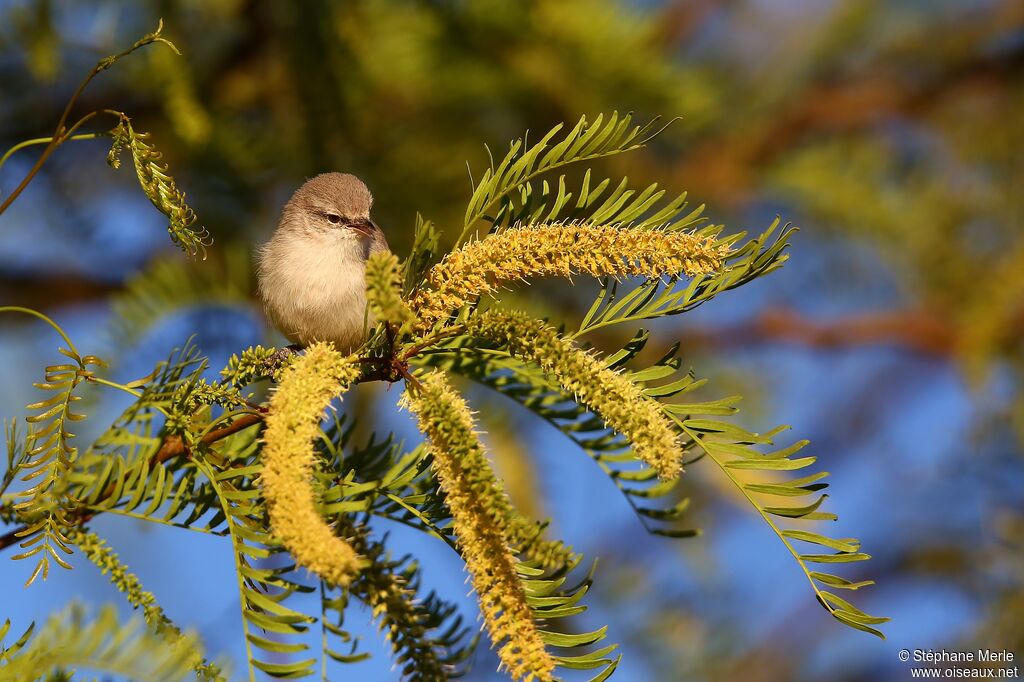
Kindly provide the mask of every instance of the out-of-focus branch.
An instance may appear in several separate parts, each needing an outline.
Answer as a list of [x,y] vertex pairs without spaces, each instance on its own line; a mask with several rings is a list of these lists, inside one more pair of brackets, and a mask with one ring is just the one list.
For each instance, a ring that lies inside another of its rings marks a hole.
[[[895,116],[922,117],[969,89],[1000,87],[1009,79],[1017,78],[1024,64],[1023,44],[1000,52],[970,51],[965,58],[942,65],[935,77],[911,81],[900,77],[900,72],[881,68],[869,68],[838,82],[831,79],[810,83],[802,92],[794,93],[780,109],[747,124],[741,132],[731,126],[717,135],[706,136],[688,156],[688,161],[673,170],[674,183],[722,201],[741,202],[764,165],[815,133],[840,133],[854,131]],[[1009,35],[1010,30],[1024,28],[1024,10],[1007,7],[992,24],[976,28],[974,39],[981,44],[997,35]]]
[[675,45],[684,43],[695,34],[712,12],[729,4],[731,0],[671,0],[660,10],[653,39],[657,44],[666,45]]
[[711,348],[746,346],[767,343],[786,343],[820,349],[830,349],[871,345],[888,345],[926,355],[948,357],[955,351],[957,343],[956,329],[951,323],[927,312],[912,310],[883,311],[853,315],[838,319],[816,320],[789,309],[776,308],[766,310],[749,320],[717,328],[691,329],[683,333],[684,343]]
[[36,275],[25,275],[0,273],[0,300],[17,301],[19,305],[36,309],[47,310],[55,306],[94,301],[121,289],[119,284],[97,281],[85,275],[78,276],[72,273],[47,273]]

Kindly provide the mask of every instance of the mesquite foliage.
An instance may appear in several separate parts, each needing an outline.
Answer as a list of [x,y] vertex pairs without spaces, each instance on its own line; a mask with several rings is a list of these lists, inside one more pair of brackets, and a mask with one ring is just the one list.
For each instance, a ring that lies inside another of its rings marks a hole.
[[[508,675],[515,680],[554,680],[562,669],[593,670],[597,681],[612,675],[621,655],[604,640],[606,628],[560,627],[557,621],[581,613],[593,576],[587,561],[513,504],[490,464],[471,406],[452,378],[461,377],[516,401],[566,435],[566,457],[589,456],[613,481],[649,532],[676,538],[697,534],[685,523],[684,468],[717,466],[795,558],[820,604],[841,623],[877,635],[882,618],[868,615],[834,592],[870,585],[816,569],[869,559],[854,538],[831,538],[794,523],[835,519],[823,509],[826,472],[804,473],[816,460],[803,454],[806,441],[775,447],[783,428],[755,434],[731,421],[738,398],[695,399],[692,392],[704,383],[684,369],[676,344],[651,364],[639,359],[652,336],[642,328],[620,349],[600,353],[590,344],[595,331],[682,313],[781,267],[792,230],[776,222],[756,237],[728,233],[687,208],[685,194],[663,202],[665,191],[583,176],[580,186],[570,188],[565,168],[636,149],[657,133],[654,123],[637,126],[630,117],[614,114],[552,130],[532,146],[521,139],[479,177],[451,252],[441,253],[437,228],[418,217],[413,251],[403,262],[388,254],[370,260],[366,293],[380,326],[365,347],[347,358],[323,343],[288,357],[260,346],[239,350],[212,382],[201,350],[190,341],[175,347],[147,378],[121,385],[104,376],[100,359],[80,353],[58,324],[31,310],[63,336],[66,361],[48,366],[38,387],[47,394],[27,406],[28,436],[8,430],[8,466],[2,482],[2,520],[20,524],[17,559],[37,558],[29,583],[78,547],[145,616],[146,626],[133,625],[127,649],[102,645],[118,628],[109,610],[87,624],[77,609],[20,638],[0,654],[0,674],[29,669],[63,671],[87,659],[149,674],[217,679],[224,675],[172,621],[110,547],[87,526],[97,514],[116,514],[223,537],[234,557],[249,672],[289,678],[315,674],[318,659],[358,662],[343,620],[352,602],[368,604],[406,680],[444,680],[462,674],[478,640],[457,611],[437,594],[421,595],[421,564],[412,557],[393,557],[374,520],[395,520],[435,537],[463,558],[488,637]],[[249,276],[244,266],[205,271],[202,261],[170,267],[163,264],[135,279],[115,305],[123,338],[131,338],[165,314],[209,296],[244,300]],[[168,219],[172,239],[189,253],[204,253],[209,239],[148,136],[135,132],[127,115],[116,112],[110,163],[130,151],[143,192]],[[358,443],[350,417],[328,409],[351,386],[371,380],[403,384],[399,404],[416,418],[424,441],[410,448],[391,435]],[[539,320],[502,305],[503,290],[542,277],[597,279],[600,290],[575,327]],[[95,441],[80,448],[70,445],[80,384],[131,393],[134,401]],[[291,597],[319,592],[320,609],[308,613]],[[322,651],[312,652],[302,636],[315,626],[323,630]]]

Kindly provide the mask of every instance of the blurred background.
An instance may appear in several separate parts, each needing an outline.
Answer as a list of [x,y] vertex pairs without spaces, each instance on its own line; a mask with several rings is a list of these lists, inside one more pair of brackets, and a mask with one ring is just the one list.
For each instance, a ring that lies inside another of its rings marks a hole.
[[[789,423],[833,476],[831,506],[841,517],[830,533],[859,536],[874,559],[858,569],[879,582],[861,596],[864,610],[892,617],[885,642],[841,626],[816,604],[801,572],[776,537],[706,461],[688,468],[687,492],[696,499],[690,520],[704,535],[683,541],[647,536],[616,488],[559,434],[481,393],[473,395],[512,497],[598,564],[585,624],[606,625],[625,655],[617,678],[625,680],[909,680],[901,648],[1006,649],[1024,657],[1024,346],[1024,4],[1016,0],[432,0],[306,0],[294,3],[253,0],[0,0],[0,149],[51,133],[69,96],[96,59],[123,49],[162,20],[184,57],[152,45],[98,76],[76,110],[121,109],[152,139],[215,241],[206,262],[191,262],[168,241],[165,221],[139,190],[129,161],[116,171],[104,163],[109,139],[63,145],[0,222],[0,303],[36,307],[62,323],[81,350],[111,359],[117,380],[141,377],[192,333],[218,369],[232,352],[273,338],[252,298],[251,249],[271,231],[283,202],[306,177],[331,169],[358,173],[376,195],[375,216],[398,255],[407,255],[417,212],[455,237],[471,190],[466,162],[477,174],[516,137],[613,110],[682,118],[648,148],[599,165],[604,174],[683,191],[729,232],[763,229],[776,214],[800,226],[786,267],[687,315],[658,322],[652,355],[680,340],[684,360],[721,395],[744,394],[740,423],[755,430]],[[239,677],[245,656],[229,545],[225,541],[113,518],[93,522],[180,625],[198,629],[210,653],[233,659]],[[0,557],[1,613],[19,631],[77,596],[91,603],[120,600],[105,578],[77,555],[75,569],[21,591],[30,567]],[[42,324],[7,316],[0,321],[0,415],[21,417],[44,365],[54,361],[57,338]],[[441,543],[383,526],[396,550],[418,553],[430,585],[474,615],[460,563]],[[520,291],[518,303],[555,319],[576,320],[594,288],[540,287]],[[332,679],[398,679],[367,615],[354,608],[352,622],[372,660],[332,672]],[[351,408],[363,414],[382,404],[375,428],[417,438],[407,416],[390,410],[399,391],[365,390]],[[120,395],[89,394],[82,443],[125,406]],[[18,184],[42,148],[17,152],[0,171],[0,196]],[[481,645],[469,680],[498,680],[492,653]]]

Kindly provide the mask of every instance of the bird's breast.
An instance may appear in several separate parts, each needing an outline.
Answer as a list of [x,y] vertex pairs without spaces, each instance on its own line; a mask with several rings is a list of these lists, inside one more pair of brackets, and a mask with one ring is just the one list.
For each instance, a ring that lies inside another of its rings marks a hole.
[[305,344],[320,340],[333,341],[343,351],[348,351],[364,338],[366,325],[365,272],[366,246],[354,239],[340,239],[329,234],[320,236],[291,236],[286,240],[274,238],[262,249],[260,261],[260,292],[271,318],[290,339]]

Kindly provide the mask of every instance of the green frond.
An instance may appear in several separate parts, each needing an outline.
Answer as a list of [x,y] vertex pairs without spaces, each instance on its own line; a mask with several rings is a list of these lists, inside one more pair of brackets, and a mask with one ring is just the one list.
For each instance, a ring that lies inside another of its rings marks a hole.
[[[6,493],[7,489],[15,480],[28,459],[28,451],[25,440],[18,432],[18,419],[4,419],[4,427],[7,461],[7,465],[0,479],[0,494]],[[10,511],[12,516],[14,511],[12,506]]]
[[546,181],[522,183],[516,190],[503,197],[494,222],[494,230],[522,225],[562,222],[607,225],[638,230],[656,229],[670,231],[690,230],[699,227],[704,222],[702,205],[688,211],[687,196],[685,192],[660,205],[667,192],[654,183],[640,190],[630,188],[628,179],[624,178],[613,187],[611,180],[607,178],[595,183],[592,178],[591,169],[586,169],[579,188],[568,189],[565,175],[558,176],[557,183]]
[[[349,589],[331,588],[320,580],[321,612],[320,618],[321,630],[321,655],[322,677],[327,679],[326,668],[329,659],[347,665],[365,661],[371,657],[370,652],[359,652],[360,640],[345,629],[345,615],[351,600]],[[347,648],[347,652],[338,649],[339,645]]]
[[439,242],[439,233],[436,227],[430,222],[417,213],[414,229],[413,245],[409,256],[404,262],[402,273],[403,283],[403,295],[408,296],[419,287],[427,270],[434,264]]
[[[216,498],[220,513],[219,519],[210,524],[224,522],[231,539],[236,568],[250,678],[254,679],[256,669],[274,677],[295,678],[313,674],[316,660],[307,656],[308,647],[303,641],[288,641],[304,634],[316,618],[295,610],[284,603],[295,592],[311,592],[315,589],[301,583],[283,547],[269,533],[265,506],[260,499],[256,477],[260,467],[251,464],[254,448],[239,455],[236,461],[225,461],[217,469],[199,457],[195,465],[205,477]],[[253,649],[264,651],[272,660],[266,660]]]
[[126,147],[131,153],[141,188],[154,206],[169,219],[168,231],[173,242],[193,257],[201,252],[205,260],[207,247],[211,244],[209,233],[204,227],[195,225],[197,218],[195,212],[185,203],[185,195],[177,186],[166,164],[162,160],[162,154],[148,142],[149,134],[134,131],[129,118],[122,113],[118,124],[111,132],[113,141],[108,161],[116,169],[119,165],[118,156]]
[[197,656],[202,656],[202,649],[197,637],[188,633],[174,642],[169,642],[161,635],[151,631],[137,618],[125,623],[120,622],[113,606],[102,609],[95,618],[87,621],[82,607],[74,605],[53,616],[39,629],[0,655],[0,677],[12,680],[34,680],[43,675],[83,668],[141,682],[156,680],[180,680],[195,679],[191,661]]
[[[105,541],[94,533],[76,526],[68,531],[67,536],[104,575],[108,575],[111,581],[134,608],[141,608],[146,622],[158,634],[162,634],[170,644],[175,645],[186,636],[170,619],[157,603],[154,594],[144,590],[138,577],[129,570]],[[203,659],[200,652],[195,650],[191,664],[199,680],[225,680],[220,667]]]
[[487,215],[505,198],[539,175],[576,163],[593,160],[637,149],[643,146],[665,128],[657,129],[658,118],[644,125],[633,125],[631,115],[620,116],[616,111],[606,118],[602,113],[591,123],[583,116],[572,129],[555,141],[563,126],[559,124],[543,136],[539,142],[528,147],[523,139],[513,141],[506,156],[498,163],[485,171],[476,185],[466,211],[463,230],[456,244],[461,244],[470,234],[480,220],[487,219],[493,224],[499,223],[503,217],[500,211],[494,216]]
[[[852,581],[832,574],[813,570],[808,564],[843,564],[868,560],[871,556],[860,551],[860,542],[854,538],[836,539],[802,529],[785,528],[784,524],[791,520],[814,521],[836,521],[837,515],[819,510],[828,495],[818,492],[827,486],[821,482],[828,474],[820,472],[787,480],[778,478],[783,472],[800,471],[814,464],[815,457],[795,457],[809,442],[804,440],[771,452],[762,453],[752,446],[771,446],[775,435],[785,429],[781,427],[767,434],[754,434],[730,423],[707,418],[691,406],[665,405],[666,412],[694,442],[720,469],[770,527],[794,558],[807,578],[819,602],[831,615],[844,624],[884,639],[884,635],[874,626],[887,622],[889,618],[870,615],[825,588],[856,590],[874,581]],[[749,476],[738,476],[739,471],[763,471],[773,475],[762,482],[752,482]],[[813,499],[806,503],[793,500],[800,497]]]
[[[224,518],[210,517],[219,507],[218,499],[208,483],[204,483],[193,461],[184,458],[162,465],[153,461],[167,434],[167,423],[161,427],[159,421],[163,414],[174,409],[176,399],[183,387],[198,383],[206,364],[194,345],[188,343],[180,350],[173,351],[167,360],[159,363],[153,373],[141,385],[141,395],[79,458],[68,477],[69,491],[83,509],[92,513],[104,511],[205,532],[222,533]],[[254,434],[242,432],[217,443],[217,453],[228,461],[241,457],[253,458]],[[206,519],[206,525],[196,525],[200,519]]]
[[[466,671],[466,663],[475,648],[477,637],[469,637],[469,627],[464,626],[454,607],[440,599],[433,591],[424,598],[420,595],[419,578],[419,564],[407,557],[396,560],[391,558],[385,547],[386,538],[381,543],[369,539],[365,532],[352,527],[349,534],[357,551],[368,559],[368,564],[350,586],[347,592],[368,606],[391,645],[396,664],[403,679],[418,682],[460,678]],[[327,624],[331,633],[342,633],[345,599],[325,596],[324,609],[337,612],[338,620]],[[328,650],[328,655],[337,661],[351,656]]]
[[129,278],[123,290],[112,296],[111,339],[121,347],[131,346],[158,322],[179,311],[202,306],[227,306],[251,310],[252,302],[250,293],[253,288],[249,251],[241,246],[230,245],[221,252],[215,253],[211,263],[199,263],[176,254],[157,256],[145,269]]
[[527,599],[535,618],[545,623],[545,630],[541,631],[541,637],[549,650],[567,649],[562,653],[553,653],[553,660],[561,669],[586,670],[600,670],[589,682],[601,682],[615,673],[622,654],[614,655],[617,644],[602,646],[580,653],[579,648],[598,646],[606,638],[607,626],[591,631],[577,632],[571,625],[566,633],[552,627],[559,619],[572,617],[584,612],[587,608],[581,602],[591,586],[595,563],[581,581],[567,588],[565,583],[577,564],[569,565],[557,571],[549,572],[526,563],[520,563],[518,567],[518,572],[527,592]]
[[412,527],[439,538],[454,547],[451,529],[447,524],[450,518],[430,469],[431,459],[428,448],[421,445],[408,452],[390,436],[379,442],[373,440],[359,447],[350,444],[351,429],[343,428],[343,420],[335,423],[321,440],[320,456],[326,459],[321,471],[316,472],[320,481],[322,509],[326,517],[339,521],[348,514],[367,513]]
[[18,546],[24,550],[11,558],[16,560],[37,557],[36,565],[25,585],[31,584],[40,574],[44,580],[48,577],[51,560],[64,568],[72,568],[61,556],[71,554],[63,529],[70,525],[68,515],[73,503],[67,492],[67,477],[79,452],[70,442],[75,437],[70,424],[84,419],[86,415],[73,411],[72,406],[82,398],[73,392],[84,381],[92,377],[91,367],[106,366],[96,355],[81,356],[63,330],[45,315],[29,309],[4,306],[0,312],[24,312],[43,320],[56,330],[67,344],[67,348],[59,347],[58,351],[72,362],[46,366],[43,381],[32,385],[46,393],[46,397],[25,407],[36,413],[25,418],[29,428],[23,454],[14,459],[17,450],[9,450],[10,467],[4,481],[4,489],[11,482],[7,477],[17,474],[26,488],[15,492],[13,510],[28,527],[16,534],[23,539]]

